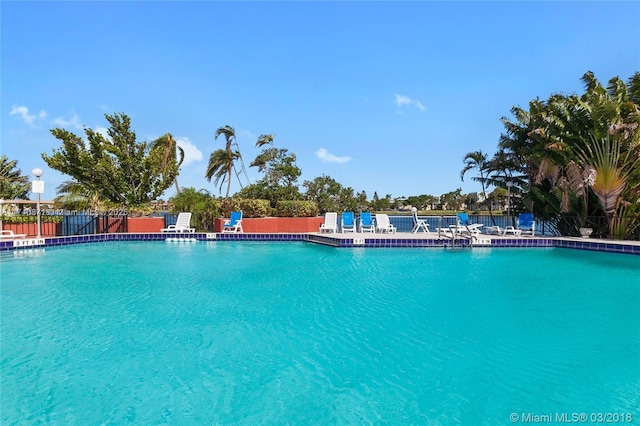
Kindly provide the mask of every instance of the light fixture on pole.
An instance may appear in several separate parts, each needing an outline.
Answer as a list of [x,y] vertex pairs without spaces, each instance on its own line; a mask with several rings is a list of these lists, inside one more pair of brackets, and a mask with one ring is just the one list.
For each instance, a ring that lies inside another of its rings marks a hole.
[[36,209],[37,217],[37,238],[41,238],[41,219],[40,198],[40,194],[44,193],[44,181],[40,180],[40,178],[43,174],[43,170],[39,168],[32,169],[32,173],[36,178],[36,180],[32,181],[32,192],[36,194],[37,204],[37,211]]
[[510,194],[511,188],[513,185],[513,181],[509,180],[506,183],[507,188],[508,192],[507,199],[507,218],[508,216],[507,222],[510,226],[514,224],[511,224],[511,215],[510,198]]

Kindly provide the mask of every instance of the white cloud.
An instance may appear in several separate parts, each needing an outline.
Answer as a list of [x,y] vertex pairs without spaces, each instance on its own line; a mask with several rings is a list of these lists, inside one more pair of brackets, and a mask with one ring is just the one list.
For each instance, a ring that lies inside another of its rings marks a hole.
[[18,115],[28,126],[34,127],[36,118],[42,119],[46,118],[47,114],[46,111],[42,110],[39,112],[37,116],[29,113],[29,109],[25,106],[13,106],[9,114],[12,115]]
[[81,123],[78,115],[74,113],[70,120],[67,120],[61,117],[56,118],[51,121],[51,125],[52,124],[59,127],[69,127],[69,126],[73,127],[77,129],[83,129],[83,127]]
[[203,159],[203,153],[190,141],[188,137],[178,137],[176,139],[177,145],[183,149],[184,153],[184,160],[182,164],[184,167],[192,163],[200,161]]
[[410,97],[396,94],[394,103],[399,107],[402,107],[408,105],[412,105],[419,109],[421,111],[425,111],[426,108],[423,105],[420,101],[411,99]]
[[349,162],[351,158],[347,156],[345,156],[339,157],[334,155],[329,152],[324,148],[320,148],[319,150],[315,152],[316,156],[322,161],[325,162],[329,162],[344,163]]
[[396,105],[401,106],[406,105],[410,105],[412,101],[411,100],[409,97],[401,95],[395,95],[396,97],[395,101]]

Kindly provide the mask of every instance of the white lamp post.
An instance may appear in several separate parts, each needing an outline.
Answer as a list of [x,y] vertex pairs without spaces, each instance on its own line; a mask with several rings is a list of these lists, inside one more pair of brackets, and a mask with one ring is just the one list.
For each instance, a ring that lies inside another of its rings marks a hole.
[[43,170],[39,168],[32,169],[32,173],[36,178],[36,180],[32,181],[32,192],[36,194],[37,202],[37,238],[40,239],[41,237],[41,219],[40,198],[40,194],[44,193],[44,181],[41,181],[40,178],[43,174]]
[[508,218],[508,224],[512,226],[511,221],[510,200],[510,192],[511,188],[513,185],[513,181],[509,180],[506,183],[507,188],[508,192],[507,202]]

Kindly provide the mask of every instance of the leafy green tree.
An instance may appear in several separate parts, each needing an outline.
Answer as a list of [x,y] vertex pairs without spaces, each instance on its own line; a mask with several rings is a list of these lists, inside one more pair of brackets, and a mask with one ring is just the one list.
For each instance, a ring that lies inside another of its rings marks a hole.
[[412,206],[417,208],[419,210],[424,210],[431,206],[436,199],[437,198],[431,195],[423,194],[418,196],[409,196],[407,199],[407,203]]
[[578,223],[582,227],[588,217],[608,212],[609,234],[624,232],[615,217],[621,218],[623,209],[628,222],[626,226],[627,235],[640,225],[640,171],[636,165],[640,155],[640,108],[639,101],[640,73],[635,73],[626,85],[619,77],[611,78],[605,88],[590,71],[581,77],[586,91],[581,95],[553,95],[546,101],[535,100],[530,102],[528,111],[514,107],[515,122],[502,118],[506,131],[501,138],[499,146],[506,155],[501,159],[495,158],[491,161],[495,169],[501,168],[513,175],[518,186],[526,190],[524,196],[528,198],[536,215],[558,220],[559,228],[565,232],[576,236]]
[[487,202],[495,205],[502,206],[506,206],[507,202],[507,197],[508,193],[506,189],[501,187],[497,187],[487,195]]
[[358,207],[358,202],[354,195],[354,190],[351,188],[346,188],[334,179],[327,175],[314,178],[312,181],[304,181],[305,192],[304,196],[307,200],[316,202],[321,214],[331,211],[339,212],[346,211],[356,211]]
[[59,128],[51,130],[52,135],[62,142],[62,147],[56,150],[50,155],[43,153],[42,157],[48,166],[70,176],[90,191],[111,202],[127,206],[133,206],[147,203],[156,199],[175,181],[178,171],[178,165],[175,158],[171,161],[164,161],[164,150],[156,146],[156,142],[137,142],[135,133],[130,128],[130,118],[124,114],[104,115],[110,125],[106,136],[85,127],[86,141],[69,131]]
[[249,198],[269,200],[272,208],[275,208],[279,200],[298,200],[302,198],[297,185],[297,180],[302,173],[300,168],[296,164],[296,158],[295,154],[291,153],[286,149],[273,147],[274,135],[261,135],[255,145],[263,148],[261,152],[250,165],[252,167],[257,167],[259,172],[263,174],[263,178],[257,182],[242,189],[237,195],[242,198]]
[[[183,162],[185,154],[183,149],[179,146],[171,134],[168,133],[155,141],[152,146],[153,149],[160,149],[163,151],[162,160],[162,166],[164,170],[170,170],[173,164],[173,162],[176,158],[178,169]],[[176,176],[175,181],[176,191],[178,194],[180,190],[178,183],[177,175]]]
[[449,210],[459,210],[464,202],[463,197],[461,192],[461,188],[459,188],[454,191],[449,192],[441,195],[440,200],[442,204],[444,209]]
[[220,213],[220,202],[207,191],[203,189],[199,191],[192,187],[187,187],[170,199],[169,202],[172,207],[172,211],[177,212],[192,212],[192,220],[197,230],[204,231],[212,231],[215,218],[219,217]]
[[356,203],[357,207],[356,207],[355,211],[360,212],[364,211],[368,211],[370,207],[370,205],[368,201],[366,192],[364,190],[356,194]]
[[380,198],[375,191],[372,200],[370,203],[370,208],[374,211],[386,211],[390,210],[392,203],[391,195],[387,194],[384,198]]
[[28,194],[30,190],[29,176],[22,175],[22,171],[17,166],[18,160],[9,160],[5,154],[0,157],[0,199],[8,200],[19,199],[28,199]]

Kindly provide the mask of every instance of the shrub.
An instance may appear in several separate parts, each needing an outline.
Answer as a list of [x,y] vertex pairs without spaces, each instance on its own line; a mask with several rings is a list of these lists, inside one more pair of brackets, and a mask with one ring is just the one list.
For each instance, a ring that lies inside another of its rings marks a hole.
[[278,201],[276,205],[275,214],[278,217],[313,217],[318,215],[318,206],[316,202],[312,201],[302,201],[294,200],[292,201]]
[[[4,215],[0,218],[3,223],[12,224],[24,224],[37,223],[37,215],[22,215],[8,216]],[[56,223],[62,223],[64,216],[55,216],[41,215],[41,222]]]
[[220,202],[220,212],[223,217],[228,217],[232,211],[242,211],[243,217],[248,218],[268,217],[271,213],[271,209],[269,200],[257,199],[225,199]]
[[127,209],[130,217],[146,217],[151,216],[154,212],[154,207],[150,204],[139,204],[141,205],[131,206]]

